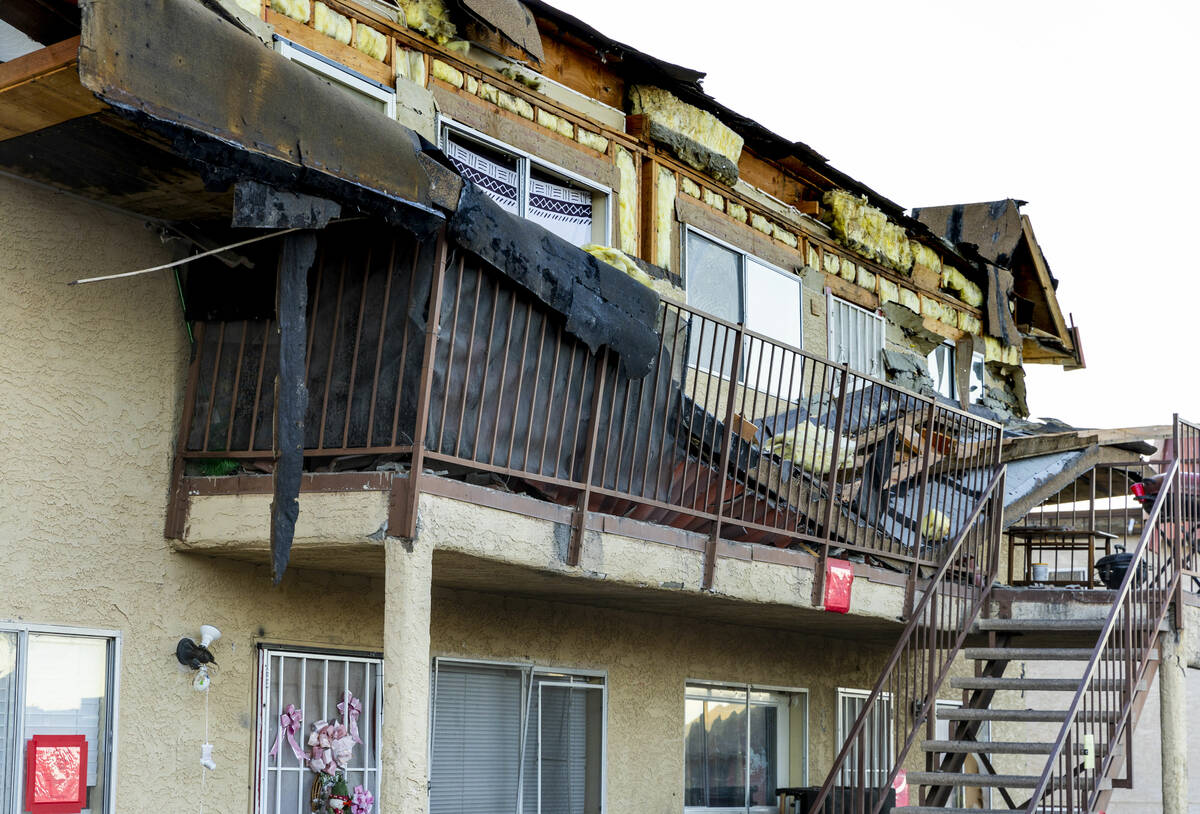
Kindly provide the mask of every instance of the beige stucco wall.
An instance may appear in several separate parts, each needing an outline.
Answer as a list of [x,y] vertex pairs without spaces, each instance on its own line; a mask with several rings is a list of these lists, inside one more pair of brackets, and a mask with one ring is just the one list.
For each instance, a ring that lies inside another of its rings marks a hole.
[[[224,635],[214,648],[220,667],[212,684],[210,732],[218,768],[206,784],[205,805],[210,811],[248,812],[254,718],[255,642],[267,640],[381,649],[383,581],[373,578],[294,571],[275,589],[264,567],[172,553],[162,535],[170,461],[188,350],[173,278],[167,272],[75,288],[64,284],[77,277],[127,271],[172,259],[144,223],[28,184],[0,178],[0,337],[0,546],[7,579],[0,595],[0,620],[120,630],[122,636],[116,784],[119,812],[161,811],[163,799],[199,799],[204,704],[171,654],[180,636],[196,636],[201,623],[217,624]],[[316,592],[338,599],[324,602],[321,623],[313,626],[299,608]]]

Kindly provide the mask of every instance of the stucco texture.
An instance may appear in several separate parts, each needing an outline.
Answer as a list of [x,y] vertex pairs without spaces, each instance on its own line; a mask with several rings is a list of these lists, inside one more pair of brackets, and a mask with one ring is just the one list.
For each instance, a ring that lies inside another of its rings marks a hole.
[[[144,223],[31,185],[0,178],[0,275],[6,283],[0,307],[4,341],[0,345],[0,539],[8,582],[0,597],[0,620],[120,630],[122,636],[115,783],[118,812],[162,811],[164,798],[199,800],[201,784],[200,747],[204,734],[203,697],[191,689],[191,675],[172,658],[176,641],[209,622],[225,634],[213,649],[219,665],[212,685],[210,734],[217,768],[206,782],[205,807],[215,812],[249,811],[254,724],[255,645],[258,640],[382,649],[383,583],[377,578],[294,571],[274,590],[265,567],[172,553],[163,537],[170,460],[189,350],[174,282],[169,272],[77,287],[65,285],[72,278],[127,271],[173,259]],[[322,597],[319,623],[299,611],[315,595]]]

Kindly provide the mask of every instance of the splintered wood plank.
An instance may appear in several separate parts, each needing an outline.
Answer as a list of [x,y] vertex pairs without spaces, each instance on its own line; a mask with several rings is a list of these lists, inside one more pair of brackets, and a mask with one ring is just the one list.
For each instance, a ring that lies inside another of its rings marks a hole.
[[79,38],[75,37],[0,65],[0,141],[36,131],[105,109],[104,105],[80,83],[77,66]]

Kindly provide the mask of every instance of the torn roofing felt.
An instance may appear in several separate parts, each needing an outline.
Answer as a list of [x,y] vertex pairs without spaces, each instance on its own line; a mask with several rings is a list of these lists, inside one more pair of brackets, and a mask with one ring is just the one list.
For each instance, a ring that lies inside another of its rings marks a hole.
[[503,37],[540,62],[545,60],[540,34],[532,14],[517,0],[459,0],[460,5],[466,13],[483,25],[498,32]]
[[1021,215],[1018,208],[1026,202],[1011,199],[997,201],[918,208],[913,210],[913,216],[926,225],[935,233],[954,244],[963,243],[973,244],[984,258],[1004,268],[1010,268],[1023,234]]
[[[421,145],[413,132],[366,105],[347,105],[342,93],[301,66],[281,56],[206,7],[191,0],[98,0],[83,5],[79,69],[82,83],[118,111],[171,138],[174,151],[199,168],[211,189],[249,178],[346,202],[418,232],[428,233],[441,219],[431,206],[428,176],[417,158]],[[229,82],[229,77],[253,78],[252,82]]]
[[478,186],[468,181],[448,226],[450,237],[461,246],[481,258],[566,318],[566,330],[582,340],[594,352],[604,345],[619,356],[625,375],[640,379],[649,373],[659,345],[657,327],[659,300],[657,294],[618,269],[600,261],[537,224],[503,210]]

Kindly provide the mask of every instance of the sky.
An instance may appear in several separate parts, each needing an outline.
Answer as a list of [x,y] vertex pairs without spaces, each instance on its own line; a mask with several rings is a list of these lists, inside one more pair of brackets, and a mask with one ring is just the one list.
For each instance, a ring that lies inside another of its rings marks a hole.
[[1051,416],[1080,427],[1122,427],[1170,423],[1173,412],[1200,422],[1200,377],[1191,339],[1200,329],[1200,275],[1191,240],[1197,233],[1192,193],[1200,186],[1200,46],[1200,2],[1139,2],[912,0],[853,0],[711,4],[670,0],[550,0],[555,5],[618,40],[660,58],[708,73],[703,88],[722,103],[792,140],[804,142],[829,159],[832,165],[906,208],[1013,198],[1022,200],[1058,285],[1059,303],[1081,329],[1087,369],[1069,372],[1053,366],[1027,366],[1027,390],[1031,416]]

